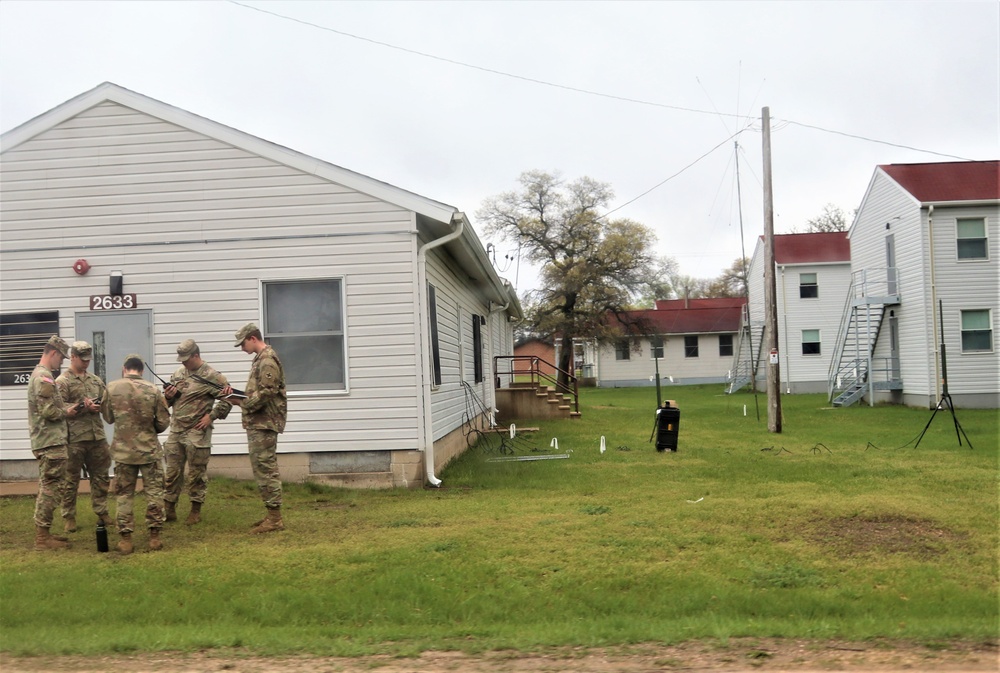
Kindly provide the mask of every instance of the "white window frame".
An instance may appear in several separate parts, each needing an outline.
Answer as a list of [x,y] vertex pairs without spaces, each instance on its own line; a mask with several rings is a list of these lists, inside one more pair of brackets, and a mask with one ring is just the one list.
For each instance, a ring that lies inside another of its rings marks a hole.
[[[266,286],[284,284],[302,284],[335,281],[339,282],[341,315],[341,330],[331,334],[341,334],[343,342],[343,365],[344,378],[343,387],[317,388],[300,389],[286,379],[286,389],[289,397],[344,395],[350,394],[350,369],[347,304],[346,299],[347,276],[341,276],[274,278],[259,280],[259,299],[261,322],[259,326],[264,341],[271,346],[274,338],[282,339],[292,335],[284,335],[269,332],[269,319],[266,298]],[[278,357],[282,359],[282,348],[275,346]],[[282,361],[283,366],[287,365],[287,359]]]
[[[718,334],[719,340],[719,357],[733,357],[735,350],[735,342],[734,335],[730,334]],[[729,337],[728,350],[731,351],[727,354],[723,354],[723,338]]]
[[[803,329],[801,332],[801,345],[800,350],[803,357],[822,357],[822,346],[821,329]],[[806,344],[816,344],[818,351],[814,353],[808,353],[804,352]],[[816,336],[815,340],[806,341],[806,332],[810,333],[815,332]]]
[[[700,341],[698,335],[684,335],[684,354],[685,358],[694,359],[700,357]],[[694,339],[694,346],[689,346],[689,340]],[[690,354],[692,349],[694,354]]]
[[[986,308],[977,308],[973,309],[960,309],[959,322],[961,353],[967,355],[986,354],[990,354],[994,352],[994,343],[993,324],[992,309]],[[980,331],[984,331],[988,332],[990,345],[989,349],[966,350],[964,336],[967,332]],[[966,313],[974,313],[980,313],[985,312],[987,316],[988,326],[988,330],[968,330],[964,329],[964,318]]]
[[[664,359],[666,340],[661,336],[650,336],[650,359]],[[659,355],[657,356],[657,351],[659,351]],[[656,345],[658,341],[659,345]]]
[[[989,260],[989,245],[987,221],[985,217],[970,217],[966,218],[956,218],[956,229],[955,233],[956,247],[956,257],[957,261],[962,263],[971,262],[981,262]],[[962,240],[971,241],[983,241],[984,255],[975,257],[962,257],[959,245]],[[964,222],[974,222],[981,223],[983,232],[981,237],[959,237],[959,226]]]
[[615,355],[616,361],[631,361],[631,345],[628,339],[620,339],[615,342]]
[[[799,283],[800,299],[819,299],[818,277],[818,273],[814,272],[807,273],[799,273]],[[803,292],[805,288],[811,288],[814,293],[810,296],[803,296]],[[803,277],[812,276],[813,283],[805,283]]]

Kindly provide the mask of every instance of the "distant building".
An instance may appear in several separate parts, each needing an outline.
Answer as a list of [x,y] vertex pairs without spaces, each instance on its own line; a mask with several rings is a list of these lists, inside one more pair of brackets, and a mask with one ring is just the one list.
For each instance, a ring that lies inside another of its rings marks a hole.
[[[774,261],[780,382],[782,392],[799,393],[826,392],[830,364],[837,340],[844,299],[850,284],[850,245],[845,231],[818,233],[780,234],[774,236]],[[762,350],[765,316],[764,287],[765,261],[764,237],[760,236],[748,270],[749,303],[732,368],[733,374],[728,391],[736,391],[750,382],[751,362],[756,364],[758,389],[763,389],[762,382],[766,377],[766,354]]]
[[736,340],[746,299],[742,298],[705,298],[686,300],[657,300],[654,309],[627,311],[628,319],[639,326],[628,328],[626,334],[613,343],[598,344],[595,349],[596,359],[594,372],[598,385],[604,387],[655,386],[655,372],[658,367],[662,384],[686,384],[725,383],[733,359]]

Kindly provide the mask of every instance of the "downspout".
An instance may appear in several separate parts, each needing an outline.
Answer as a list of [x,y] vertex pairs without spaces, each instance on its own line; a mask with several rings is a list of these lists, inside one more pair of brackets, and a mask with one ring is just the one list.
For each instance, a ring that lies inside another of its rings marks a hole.
[[[934,359],[935,375],[935,382],[934,386],[935,396],[931,406],[941,399],[941,372],[938,327],[938,322],[935,318],[935,309],[938,305],[937,303],[934,254],[934,248],[935,244],[933,230],[933,219],[934,205],[930,204],[928,212],[929,259],[930,267],[931,302],[930,311],[934,342],[932,346],[932,351],[935,355]],[[898,275],[896,281],[898,287],[899,281]]]
[[[496,394],[495,390],[498,385],[498,378],[492,369],[495,355],[494,346],[495,336],[498,340],[503,334],[494,335],[492,332],[494,328],[493,315],[505,311],[510,305],[509,301],[502,306],[498,305],[494,308],[491,300],[489,307],[489,356],[488,363],[491,368],[490,377],[492,380],[487,390],[493,389],[491,397],[491,421],[495,426],[495,415],[498,411],[496,401]],[[488,378],[484,374],[484,381]]]
[[427,251],[445,244],[461,236],[464,228],[464,213],[457,212],[452,215],[452,224],[456,227],[453,231],[440,238],[428,242],[418,248],[417,259],[418,285],[418,302],[420,318],[420,328],[419,332],[422,369],[421,373],[422,377],[421,395],[423,406],[423,437],[426,479],[431,486],[440,487],[442,482],[434,475],[434,444],[432,420],[431,391],[432,374],[429,353],[430,324],[427,302],[427,282],[426,261]]
[[784,345],[785,358],[786,362],[784,371],[782,373],[786,378],[786,394],[790,394],[790,382],[791,378],[790,361],[791,360],[788,342],[787,311],[786,289],[785,272],[786,268],[783,264],[780,268],[781,272],[781,299],[782,313]]

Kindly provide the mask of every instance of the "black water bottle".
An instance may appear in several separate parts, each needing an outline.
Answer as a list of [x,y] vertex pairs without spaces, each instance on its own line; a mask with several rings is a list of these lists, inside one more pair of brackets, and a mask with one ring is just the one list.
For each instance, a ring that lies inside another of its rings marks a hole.
[[108,552],[109,549],[108,544],[108,537],[106,528],[101,520],[99,520],[96,529],[96,540],[98,552]]

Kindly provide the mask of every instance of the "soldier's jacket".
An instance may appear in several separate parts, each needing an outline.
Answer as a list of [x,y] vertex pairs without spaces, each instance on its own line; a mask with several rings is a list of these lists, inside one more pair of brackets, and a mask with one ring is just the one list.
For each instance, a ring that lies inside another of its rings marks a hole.
[[[204,363],[192,373],[182,366],[171,376],[170,383],[178,389],[178,395],[168,402],[173,410],[170,428],[172,432],[182,432],[195,426],[208,413],[213,421],[226,419],[233,405],[225,400],[216,399],[220,389],[194,379],[195,375],[224,387],[228,385],[226,377],[212,368],[206,363]],[[210,445],[211,425],[206,430],[206,445]]]
[[34,369],[29,378],[28,391],[28,409],[31,444],[32,451],[53,446],[62,446],[67,444],[68,440],[65,405],[51,371],[40,363]]
[[134,465],[145,465],[162,459],[162,448],[157,435],[168,428],[170,421],[169,410],[163,394],[157,387],[141,378],[139,374],[127,374],[125,378],[109,383],[102,405],[102,414],[106,422],[115,425],[111,447],[112,458],[119,463]]
[[265,429],[283,433],[287,415],[287,398],[283,368],[273,347],[267,346],[254,358],[248,380],[246,390],[247,399],[242,402],[242,423],[244,428]]
[[[56,385],[64,402],[69,405],[77,404],[87,397],[93,400],[103,400],[106,388],[104,382],[97,376],[89,372],[78,375],[71,370],[67,369],[56,380]],[[76,442],[106,439],[104,424],[99,413],[81,409],[76,416],[71,418],[67,417],[69,442]]]

